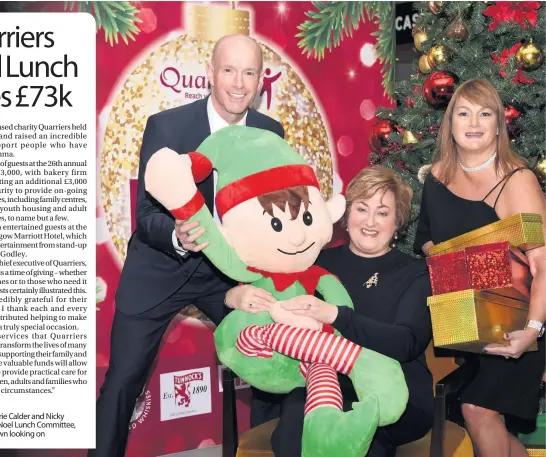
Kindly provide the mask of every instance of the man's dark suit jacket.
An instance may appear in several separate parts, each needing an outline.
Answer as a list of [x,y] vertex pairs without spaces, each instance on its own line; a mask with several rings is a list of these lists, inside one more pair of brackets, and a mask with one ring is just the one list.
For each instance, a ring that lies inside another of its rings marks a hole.
[[[143,177],[146,165],[151,156],[161,148],[167,147],[181,154],[194,151],[211,134],[207,112],[208,97],[193,103],[161,112],[149,117],[144,134],[140,154],[138,184],[136,218],[136,228],[129,241],[127,255],[116,294],[116,307],[125,314],[135,315],[153,308],[179,289],[191,276],[203,259],[203,254],[191,254],[183,257],[175,251],[172,241],[172,235],[174,228],[174,218],[154,199],[145,190]],[[246,125],[271,131],[284,138],[284,132],[280,123],[250,108],[247,115]],[[213,210],[214,191],[213,174],[198,185],[209,209]]]

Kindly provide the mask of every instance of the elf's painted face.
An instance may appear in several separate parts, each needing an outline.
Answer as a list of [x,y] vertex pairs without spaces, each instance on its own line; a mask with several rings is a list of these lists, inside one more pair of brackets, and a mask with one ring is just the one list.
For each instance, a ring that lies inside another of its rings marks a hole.
[[273,217],[264,208],[257,198],[251,199],[231,209],[224,215],[222,224],[226,238],[241,260],[248,266],[271,272],[279,272],[290,273],[304,271],[313,265],[323,247],[330,241],[333,231],[333,224],[337,219],[337,215],[330,214],[330,209],[324,201],[318,189],[314,187],[308,187],[309,201],[307,208],[301,203],[297,216],[293,219],[287,203],[285,211],[272,204]]

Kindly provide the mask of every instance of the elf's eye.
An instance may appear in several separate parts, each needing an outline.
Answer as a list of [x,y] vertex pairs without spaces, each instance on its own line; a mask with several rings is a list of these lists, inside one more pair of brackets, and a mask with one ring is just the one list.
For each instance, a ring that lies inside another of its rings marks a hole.
[[313,219],[311,214],[309,211],[305,211],[303,215],[303,220],[304,224],[308,226],[312,225]]
[[274,231],[279,232],[281,232],[283,227],[282,224],[282,222],[277,218],[275,217],[271,219],[271,225]]

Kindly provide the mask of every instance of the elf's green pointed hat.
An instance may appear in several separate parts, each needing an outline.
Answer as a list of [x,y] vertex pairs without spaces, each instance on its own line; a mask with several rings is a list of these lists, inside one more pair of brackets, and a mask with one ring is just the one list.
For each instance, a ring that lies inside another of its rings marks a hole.
[[266,130],[243,126],[229,126],[218,131],[208,137],[198,148],[196,153],[190,153],[192,164],[192,171],[196,181],[201,181],[209,175],[213,168],[219,172],[216,193],[216,207],[221,218],[228,210],[241,203],[257,196],[294,186],[305,185],[320,188],[313,170],[301,156],[289,146],[287,142],[276,134]]

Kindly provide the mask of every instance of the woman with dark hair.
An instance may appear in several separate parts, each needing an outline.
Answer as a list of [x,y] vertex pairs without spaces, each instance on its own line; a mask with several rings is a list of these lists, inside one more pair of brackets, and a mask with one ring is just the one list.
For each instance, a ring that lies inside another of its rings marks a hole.
[[[424,182],[419,223],[414,244],[415,251],[427,255],[433,245],[519,213],[539,213],[546,222],[546,204],[536,177],[521,158],[511,150],[504,115],[503,105],[497,92],[488,81],[470,80],[461,85],[454,94],[446,110],[440,131],[436,159]],[[520,419],[534,421],[537,415],[540,384],[545,365],[544,321],[546,317],[546,247],[540,247],[526,252],[533,278],[527,325],[522,329],[506,335],[507,345],[489,345],[484,350],[485,354],[479,357],[479,372],[462,394],[461,399],[463,415],[475,449],[480,457],[524,457],[528,454],[515,436]],[[524,352],[539,337],[539,352]]]
[[[330,324],[350,341],[399,361],[403,370],[409,392],[409,399],[405,412],[395,424],[378,428],[366,457],[394,457],[397,447],[423,437],[431,429],[433,414],[433,394],[432,377],[426,364],[425,351],[431,340],[432,332],[427,298],[431,293],[429,278],[425,262],[403,253],[394,247],[398,234],[405,229],[409,216],[413,193],[411,188],[395,171],[379,166],[363,169],[349,184],[346,193],[347,206],[343,221],[349,236],[349,244],[322,251],[316,263],[337,276],[348,291],[355,309],[344,306],[337,307],[314,296],[302,296],[282,302],[282,308],[298,315],[311,317],[324,324]],[[297,388],[285,396],[280,396],[280,421],[272,437],[272,446],[276,457],[300,457],[306,398],[306,388]],[[258,304],[266,310],[268,306],[266,292],[249,285],[232,288],[226,295],[226,305],[247,311],[250,304],[255,310]],[[344,411],[350,410],[357,397],[351,381],[345,375],[339,375]]]

